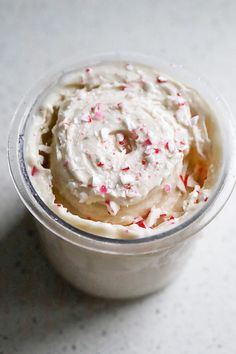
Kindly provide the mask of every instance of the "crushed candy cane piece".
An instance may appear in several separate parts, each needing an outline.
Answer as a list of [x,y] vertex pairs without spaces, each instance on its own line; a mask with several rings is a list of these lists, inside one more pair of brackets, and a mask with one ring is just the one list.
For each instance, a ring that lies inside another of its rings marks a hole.
[[164,189],[166,193],[170,193],[171,191],[171,184],[167,183],[164,185]]
[[37,170],[36,166],[33,166],[31,170],[31,176],[35,176],[38,172],[38,168]]
[[107,193],[107,187],[104,185],[103,184],[100,188],[100,192],[103,193]]

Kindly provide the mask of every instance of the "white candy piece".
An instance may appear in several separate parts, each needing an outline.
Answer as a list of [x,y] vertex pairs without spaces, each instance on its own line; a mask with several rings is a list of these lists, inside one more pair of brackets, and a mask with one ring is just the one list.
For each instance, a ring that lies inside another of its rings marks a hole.
[[149,214],[146,220],[145,219],[145,223],[148,227],[152,227],[155,224],[157,220],[160,216],[161,212],[161,209],[160,208],[156,208],[154,205],[151,209]]
[[107,207],[108,212],[112,215],[116,215],[120,209],[120,207],[116,202],[112,201],[111,201],[106,205]]
[[127,174],[120,174],[120,179],[123,185],[130,184],[128,183],[133,183],[134,181],[134,176]]
[[108,128],[102,128],[100,131],[102,139],[105,140],[108,138],[110,131]]

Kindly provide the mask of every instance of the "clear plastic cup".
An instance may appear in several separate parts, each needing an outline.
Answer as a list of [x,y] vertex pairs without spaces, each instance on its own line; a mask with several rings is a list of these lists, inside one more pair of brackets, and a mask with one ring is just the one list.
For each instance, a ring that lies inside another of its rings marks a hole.
[[[235,161],[236,144],[235,123],[231,113],[226,103],[214,89],[201,77],[186,70],[183,66],[165,62],[161,58],[127,53],[109,53],[78,60],[75,64],[63,68],[41,80],[29,93],[21,103],[16,112],[11,127],[9,137],[8,155],[11,174],[16,188],[23,202],[37,221],[38,231],[48,257],[55,268],[64,278],[77,288],[96,296],[111,298],[131,298],[151,293],[164,287],[178,274],[185,263],[199,233],[220,211],[228,199],[234,187],[236,170]],[[132,240],[108,238],[89,233],[74,227],[63,220],[46,206],[31,183],[25,164],[25,148],[28,137],[28,130],[32,117],[32,111],[38,101],[47,89],[53,86],[66,73],[83,67],[112,61],[121,61],[141,63],[156,67],[161,72],[196,89],[208,103],[216,119],[221,132],[221,144],[223,156],[220,174],[209,201],[181,223],[174,226],[170,229],[160,231],[152,236]]]

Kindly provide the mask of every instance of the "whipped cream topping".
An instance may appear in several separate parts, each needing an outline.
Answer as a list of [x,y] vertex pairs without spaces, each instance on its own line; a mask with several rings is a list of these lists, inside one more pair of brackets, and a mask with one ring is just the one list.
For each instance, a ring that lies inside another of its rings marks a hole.
[[110,237],[119,237],[132,238],[155,234],[159,229],[179,222],[192,211],[207,202],[217,173],[212,139],[217,129],[208,106],[195,90],[175,81],[153,68],[137,64],[115,63],[107,63],[64,75],[51,93],[46,96],[34,118],[28,145],[28,162],[34,186],[45,203],[65,220],[86,231]]

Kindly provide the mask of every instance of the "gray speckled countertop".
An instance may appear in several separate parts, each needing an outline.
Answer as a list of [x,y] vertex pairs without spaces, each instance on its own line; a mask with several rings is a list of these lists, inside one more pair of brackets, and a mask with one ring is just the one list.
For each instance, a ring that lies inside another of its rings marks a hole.
[[217,353],[236,354],[236,284],[235,280],[236,258],[236,227],[233,209],[236,205],[236,191],[232,196],[229,203],[215,220],[205,229],[205,233],[183,274],[165,291],[139,300],[124,302],[99,300],[80,293],[69,286],[57,275],[42,254],[34,224],[17,196],[9,177],[6,158],[7,129],[14,111],[23,94],[46,72],[66,59],[77,55],[121,49],[162,55],[177,62],[186,64],[206,76],[225,96],[235,114],[236,110],[235,90],[236,74],[236,2],[219,0],[197,1],[138,1],[94,1],[60,1],[0,0],[0,74],[1,130],[0,149],[1,191],[0,214],[0,354],[46,354],[77,353],[94,354],[127,353],[190,354]]

